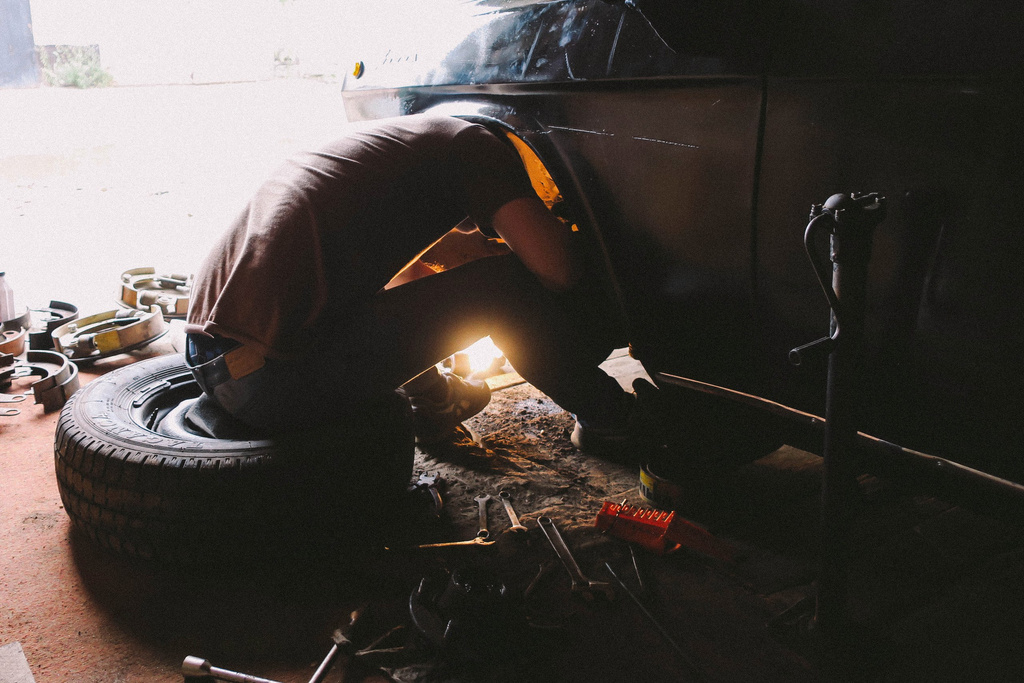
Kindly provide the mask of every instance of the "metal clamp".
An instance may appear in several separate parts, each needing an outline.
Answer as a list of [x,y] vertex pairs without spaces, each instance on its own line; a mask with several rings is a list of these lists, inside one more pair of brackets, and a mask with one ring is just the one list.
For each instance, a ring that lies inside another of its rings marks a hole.
[[147,345],[167,332],[168,327],[158,306],[152,306],[149,312],[132,310],[112,310],[61,325],[51,333],[56,350],[79,362],[90,362],[105,357],[125,352]]
[[119,303],[131,309],[147,311],[153,306],[158,306],[166,318],[184,318],[187,314],[190,301],[190,293],[192,282],[192,275],[171,274],[167,275],[158,275],[153,267],[144,267],[124,271],[121,275],[121,295]]

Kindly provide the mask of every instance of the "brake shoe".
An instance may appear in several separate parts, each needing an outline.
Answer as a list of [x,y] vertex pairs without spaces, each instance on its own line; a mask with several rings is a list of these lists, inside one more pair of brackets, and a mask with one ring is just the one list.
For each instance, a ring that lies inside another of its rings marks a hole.
[[48,307],[36,309],[31,309],[32,320],[28,335],[29,348],[36,350],[49,350],[54,348],[51,334],[53,330],[62,325],[78,318],[78,308],[72,304],[51,300]]
[[28,370],[22,370],[23,376],[37,375],[42,377],[30,385],[34,395],[36,404],[42,404],[45,412],[53,411],[63,406],[80,385],[77,366],[68,359],[64,354],[53,351],[39,350],[29,350],[26,355],[26,362],[21,362],[20,367]]
[[166,318],[185,318],[189,305],[192,276],[176,274],[158,275],[153,267],[143,267],[124,271],[121,276],[121,295],[119,304],[131,309],[148,311],[154,305],[159,307]]
[[88,362],[125,352],[147,345],[167,332],[168,328],[160,307],[153,305],[148,312],[126,309],[109,311],[72,321],[58,327],[51,333],[55,349],[79,363]]
[[[36,404],[42,404],[46,413],[61,408],[80,386],[78,367],[64,355],[55,351],[29,350],[25,359],[16,359],[10,355],[0,355],[0,389],[6,390],[14,380],[37,375],[42,378],[29,385],[34,395]],[[0,403],[14,403],[24,401],[28,392],[11,394],[0,393]],[[18,413],[5,408],[0,413],[9,416]]]
[[29,311],[26,311],[24,315],[17,318],[6,321],[0,327],[0,354],[10,354],[16,356],[20,355],[24,352],[30,317]]

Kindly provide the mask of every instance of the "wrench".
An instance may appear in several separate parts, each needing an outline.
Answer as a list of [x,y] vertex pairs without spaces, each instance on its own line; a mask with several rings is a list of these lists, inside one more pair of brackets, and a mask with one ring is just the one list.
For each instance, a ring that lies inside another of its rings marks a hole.
[[501,500],[512,524],[509,530],[510,531],[519,533],[527,531],[527,528],[521,524],[519,519],[513,508],[511,501],[511,494],[507,491],[504,490],[499,492],[499,497]]
[[593,599],[595,591],[599,591],[610,601],[614,599],[614,591],[612,585],[607,582],[595,581],[588,578],[583,574],[568,547],[565,543],[558,529],[551,518],[543,516],[538,518],[538,523],[561,561],[569,573],[572,580],[572,591],[581,593],[586,599]]
[[478,505],[479,530],[477,533],[477,538],[484,539],[490,538],[489,537],[487,518],[487,504],[491,499],[491,495],[483,494],[485,495],[478,496],[474,499]]

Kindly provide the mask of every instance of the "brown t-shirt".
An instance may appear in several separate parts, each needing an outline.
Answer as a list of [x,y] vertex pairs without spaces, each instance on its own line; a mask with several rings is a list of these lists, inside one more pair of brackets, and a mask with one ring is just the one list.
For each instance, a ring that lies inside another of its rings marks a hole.
[[314,152],[301,153],[287,162],[265,183],[208,256],[194,279],[186,332],[222,335],[250,345],[269,357],[291,357],[307,351],[328,320],[335,322],[359,309],[406,263],[467,216],[487,233],[494,212],[509,201],[534,194],[516,152],[484,127],[451,117],[418,115],[385,120],[356,127],[348,135]]

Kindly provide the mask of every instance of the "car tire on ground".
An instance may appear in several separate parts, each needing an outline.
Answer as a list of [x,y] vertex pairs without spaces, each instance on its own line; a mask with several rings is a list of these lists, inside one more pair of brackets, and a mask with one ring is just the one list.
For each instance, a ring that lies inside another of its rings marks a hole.
[[366,413],[344,422],[275,438],[215,439],[191,430],[183,416],[186,408],[201,392],[180,355],[144,360],[113,371],[87,384],[66,403],[57,422],[54,447],[56,476],[63,505],[75,526],[104,548],[125,556],[175,563],[189,563],[254,552],[265,556],[305,535],[312,543],[352,534],[370,534],[408,485],[412,471],[414,444],[406,402],[397,394],[367,408]]

